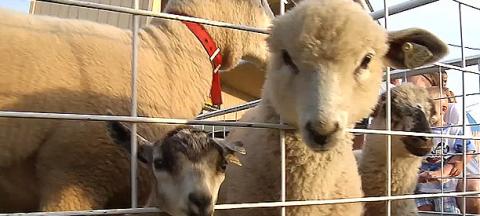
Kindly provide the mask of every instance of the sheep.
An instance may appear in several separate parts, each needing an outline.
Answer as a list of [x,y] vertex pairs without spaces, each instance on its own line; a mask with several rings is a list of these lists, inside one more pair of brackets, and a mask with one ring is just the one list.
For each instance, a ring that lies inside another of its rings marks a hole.
[[[352,149],[352,141],[353,135],[347,132],[356,122],[370,114],[377,101],[384,67],[409,68],[431,63],[443,57],[447,51],[446,45],[434,35],[422,29],[410,29],[387,32],[376,23],[359,5],[347,0],[313,0],[302,2],[284,15],[274,19],[268,41],[271,54],[262,93],[262,100],[257,106],[244,114],[240,121],[275,123],[283,122],[295,128],[291,131],[286,131],[285,145],[286,151],[286,192],[287,200],[337,199],[342,198],[363,197],[360,178]],[[242,170],[234,167],[228,170],[226,176],[230,180],[222,185],[219,203],[240,203],[280,201],[280,131],[273,129],[234,128],[227,137],[228,142],[242,141],[248,153],[243,159]],[[295,207],[286,207],[287,215],[362,215],[362,203],[343,204]],[[222,215],[279,215],[280,208],[262,208],[221,211],[216,213]],[[428,57],[412,59],[411,51],[419,53],[429,53]]]
[[[120,115],[130,115],[131,32],[112,26],[85,21],[23,14],[0,9],[0,110],[94,114],[103,114],[107,108]],[[108,139],[104,123],[88,122],[1,118],[0,125],[0,212],[82,210],[106,208],[130,208],[129,155]],[[200,111],[208,96],[212,79],[212,64],[204,48],[193,33],[182,22],[157,19],[139,31],[138,76],[138,115],[145,116],[184,118],[193,118]],[[170,0],[165,11],[267,29],[273,16],[266,0]],[[254,62],[262,68],[268,54],[264,35],[229,29],[205,26],[206,30],[215,41],[224,58],[220,70],[228,70],[238,64],[241,58]],[[139,172],[139,205],[143,204],[148,196],[151,177],[143,167]],[[165,134],[171,127],[152,128],[139,124],[139,132],[149,139]]]
[[[435,104],[427,91],[423,88],[407,83],[391,89],[392,130],[397,130],[426,133],[432,132],[430,126],[435,123],[439,119]],[[429,153],[434,145],[430,138],[405,136],[392,136],[391,175],[391,189],[392,195],[398,195],[413,194],[417,183],[418,168],[420,167],[422,161],[422,157]],[[375,196],[387,196],[387,136],[369,134],[366,139],[366,143],[363,150],[357,150],[359,169],[362,180],[362,187],[366,197]],[[392,201],[391,210],[392,215],[403,216],[414,215],[418,215],[416,204],[412,198],[407,200],[398,200]],[[384,93],[373,114],[371,129],[386,130],[386,97]],[[365,204],[365,216],[386,215],[386,202],[369,202]]]
[[[208,133],[198,129],[182,126],[170,131],[165,137],[160,140],[155,142],[151,142],[138,135],[139,139],[139,144],[138,159],[143,162],[146,163],[155,176],[148,202],[145,207],[157,207],[161,210],[171,215],[191,215],[208,216],[213,215],[214,210],[213,208],[217,198],[219,188],[225,178],[225,172],[228,163],[232,163],[241,166],[239,159],[235,155],[235,153],[245,154],[245,151],[240,142],[229,144],[221,140],[211,138]],[[115,143],[120,145],[130,152],[130,132],[129,128],[119,122],[113,121],[108,124],[108,128],[111,136]]]

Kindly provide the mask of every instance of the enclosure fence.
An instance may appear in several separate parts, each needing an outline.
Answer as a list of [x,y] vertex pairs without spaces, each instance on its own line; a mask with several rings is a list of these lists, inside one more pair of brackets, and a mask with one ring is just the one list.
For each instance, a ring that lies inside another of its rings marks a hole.
[[[464,140],[463,150],[464,166],[464,173],[466,173],[465,159],[467,155],[466,150],[465,140],[480,140],[480,137],[475,137],[471,135],[456,135],[392,131],[391,124],[391,94],[388,81],[392,78],[404,78],[411,75],[423,74],[433,69],[447,69],[457,71],[462,74],[462,81],[463,93],[453,97],[462,98],[463,108],[463,124],[456,127],[462,127],[464,132],[467,126],[475,126],[475,124],[468,124],[466,120],[466,109],[465,102],[467,96],[479,95],[480,93],[466,94],[465,83],[465,73],[472,73],[478,75],[480,81],[480,72],[465,68],[469,65],[478,64],[480,57],[470,58],[465,56],[465,50],[462,11],[463,6],[480,10],[476,7],[457,0],[447,0],[458,3],[460,31],[460,39],[461,59],[457,65],[453,62],[438,63],[413,70],[387,70],[385,77],[387,88],[387,130],[350,129],[349,132],[357,134],[380,134],[388,136],[387,145],[388,188],[386,196],[337,199],[331,200],[314,200],[286,201],[285,172],[285,130],[295,129],[285,124],[276,124],[253,122],[241,122],[236,118],[229,122],[225,117],[226,114],[235,113],[252,108],[258,104],[260,100],[253,101],[239,106],[211,112],[197,116],[195,120],[149,117],[139,117],[137,111],[137,80],[139,16],[146,16],[165,19],[187,21],[218,27],[250,32],[254,34],[268,34],[267,30],[246,26],[204,19],[164,13],[158,13],[139,9],[139,0],[134,0],[133,8],[114,6],[76,0],[36,0],[39,1],[131,14],[134,16],[132,30],[131,87],[131,116],[95,115],[60,113],[44,113],[34,112],[0,111],[0,117],[9,118],[59,119],[66,120],[103,121],[115,121],[128,122],[132,124],[131,149],[132,155],[137,155],[137,123],[177,124],[203,126],[211,126],[214,132],[216,127],[222,129],[225,136],[228,127],[266,128],[280,130],[281,160],[281,199],[277,202],[246,203],[234,204],[219,204],[215,206],[215,210],[222,210],[246,208],[282,207],[281,216],[285,215],[285,207],[348,203],[359,202],[387,201],[388,207],[387,215],[391,215],[391,201],[395,200],[434,197],[463,197],[465,210],[465,197],[476,197],[480,191],[468,191],[464,183],[463,192],[446,192],[431,194],[392,195],[391,188],[391,135],[400,135],[448,138],[455,138]],[[137,157],[131,157],[131,208],[125,209],[114,209],[79,211],[49,212],[18,213],[1,215],[87,215],[110,214],[126,214],[158,212],[157,208],[139,208],[137,201]],[[389,16],[435,2],[440,0],[412,0],[388,7],[387,0],[383,0],[384,9],[369,14],[375,19],[384,19],[384,27],[388,29]],[[280,14],[284,14],[286,1],[280,0]],[[224,115],[224,121],[207,119]],[[460,177],[444,177],[447,178],[461,178],[466,183],[467,175]],[[472,215],[465,213],[459,214],[441,213],[445,215]],[[425,214],[438,214],[438,212],[421,212]],[[476,155],[480,153],[472,153]]]

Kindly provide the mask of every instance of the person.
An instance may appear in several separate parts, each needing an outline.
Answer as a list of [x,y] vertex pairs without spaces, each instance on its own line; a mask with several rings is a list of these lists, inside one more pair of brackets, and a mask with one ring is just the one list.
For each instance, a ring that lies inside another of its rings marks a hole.
[[[448,192],[463,191],[463,181],[457,178],[450,178],[462,176],[463,168],[463,155],[454,155],[464,151],[463,145],[464,141],[462,139],[448,138],[433,138],[434,146],[432,152],[424,158],[418,178],[418,182],[416,190],[417,193],[440,193],[443,185],[443,192]],[[443,117],[439,117],[435,125],[438,128],[433,128],[431,132],[439,134],[464,135],[462,127],[454,127],[461,124],[461,120],[462,113],[459,104],[450,103],[445,99],[439,99],[436,104],[438,112]],[[425,211],[441,211],[441,198],[421,198],[416,200],[418,209]],[[462,206],[462,198],[443,197],[443,212],[461,213],[459,206]],[[479,161],[472,155],[467,155],[467,177],[476,176],[480,175],[479,168]],[[476,198],[467,198],[466,208],[468,213],[480,213],[479,208],[479,200]],[[467,191],[478,190],[479,185],[477,180],[469,179],[467,182]],[[439,87],[430,87],[428,89],[433,98],[441,98],[445,94],[440,94]],[[465,140],[467,153],[476,153],[476,146],[469,140]],[[464,134],[470,135],[470,131],[468,127]],[[442,92],[448,92],[448,89],[444,88]]]

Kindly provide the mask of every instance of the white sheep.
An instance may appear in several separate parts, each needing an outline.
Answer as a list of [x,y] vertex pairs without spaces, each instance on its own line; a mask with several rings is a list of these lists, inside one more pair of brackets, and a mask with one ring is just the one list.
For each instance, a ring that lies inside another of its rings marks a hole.
[[[140,161],[146,163],[155,176],[147,205],[147,207],[157,207],[162,211],[172,215],[190,215],[209,216],[213,214],[219,188],[225,178],[225,173],[228,163],[232,163],[241,166],[239,159],[235,155],[235,153],[245,154],[245,151],[240,142],[229,144],[222,140],[214,139],[207,133],[201,130],[190,127],[183,126],[175,129],[170,132],[163,138],[157,141],[151,142],[139,136],[138,157]],[[131,146],[130,141],[131,133],[128,127],[119,122],[111,122],[108,124],[110,134],[113,140],[130,152]]]
[[[241,121],[279,123],[280,120],[298,129],[286,132],[286,200],[338,199],[342,198],[363,197],[357,165],[352,150],[352,135],[345,130],[352,127],[356,122],[370,114],[377,101],[384,67],[388,65],[400,68],[411,67],[414,59],[409,51],[429,53],[428,57],[416,62],[416,66],[430,63],[444,56],[447,50],[446,45],[429,32],[419,29],[410,29],[388,33],[380,26],[358,5],[349,0],[314,0],[300,2],[295,8],[274,20],[271,35],[268,40],[271,53],[268,69],[262,95],[262,102],[243,116]],[[229,142],[242,140],[248,153],[243,160],[241,169],[233,167],[227,171],[228,182],[223,183],[219,203],[234,203],[280,201],[280,146],[279,131],[272,129],[260,129],[238,128],[232,130],[227,138]],[[363,203],[349,203],[347,204],[296,207],[287,207],[287,215],[307,216],[312,215],[362,215]],[[276,215],[280,213],[279,208],[218,211],[217,214],[242,215]],[[402,49],[402,45],[408,46],[413,49]]]
[[[407,83],[391,89],[392,98],[391,100],[392,130],[427,133],[431,132],[430,125],[438,120],[438,113],[436,110],[434,102],[427,91],[423,88],[415,86],[411,83]],[[421,164],[422,157],[430,152],[433,144],[430,138],[421,137],[399,136],[392,136],[391,171],[391,191],[392,195],[400,195],[413,194],[417,183],[418,170]],[[387,196],[387,136],[369,134],[366,139],[366,143],[363,150],[357,150],[356,153],[359,164],[359,170],[362,180],[362,187],[366,197],[379,196]],[[397,216],[401,216],[418,215],[416,205],[414,199],[407,199],[392,201],[391,210],[392,215]],[[386,130],[386,93],[384,93],[373,115],[373,119],[370,128],[380,130]],[[387,207],[387,202],[367,202],[365,205],[365,215],[369,216],[386,215]]]
[[[131,32],[111,26],[85,21],[23,14],[0,9],[0,110],[102,114],[108,109],[120,115],[128,115],[130,108],[131,58]],[[110,141],[103,123],[66,121],[0,118],[0,212],[77,210],[130,207],[130,165],[128,154]],[[213,68],[205,49],[194,34],[182,22],[159,19],[139,31],[138,76],[138,112],[140,116],[192,118],[200,111],[206,100],[210,89]],[[270,26],[272,14],[266,0],[170,0],[165,10],[179,14],[263,28]],[[223,57],[222,71],[233,68],[242,58],[263,64],[267,56],[265,35],[204,25],[206,29],[218,46]],[[144,203],[149,193],[150,177],[146,168],[139,169],[139,206]],[[171,127],[159,127],[153,128],[140,124],[139,131],[149,139],[163,136]]]

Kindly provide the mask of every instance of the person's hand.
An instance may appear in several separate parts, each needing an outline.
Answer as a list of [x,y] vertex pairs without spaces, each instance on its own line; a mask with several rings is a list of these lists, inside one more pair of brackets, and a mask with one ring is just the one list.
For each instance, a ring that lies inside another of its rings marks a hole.
[[447,163],[453,166],[454,167],[450,170],[449,175],[450,176],[455,177],[460,175],[463,171],[463,161],[455,161]]
[[426,171],[421,173],[418,176],[418,182],[421,183],[426,183],[430,182],[437,181],[436,177],[433,175],[431,175],[435,173],[433,172]]

